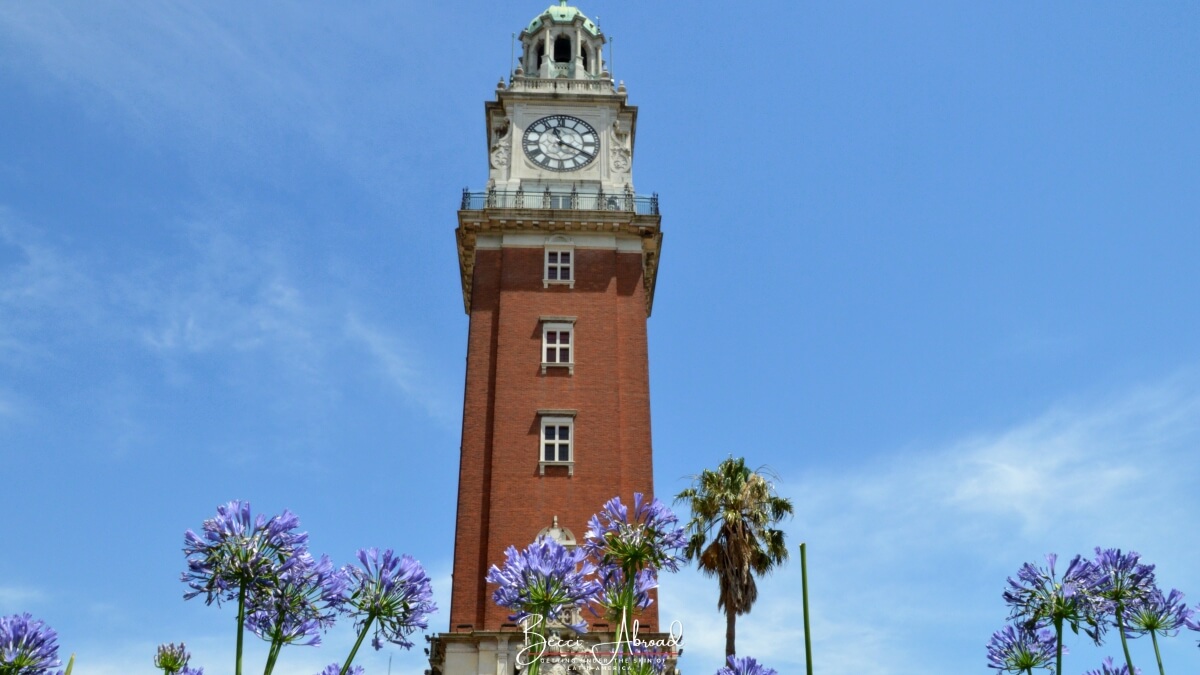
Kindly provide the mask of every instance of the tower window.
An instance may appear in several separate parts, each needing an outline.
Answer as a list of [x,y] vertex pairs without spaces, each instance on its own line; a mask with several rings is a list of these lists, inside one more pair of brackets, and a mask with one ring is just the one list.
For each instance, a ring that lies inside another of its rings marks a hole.
[[539,442],[539,475],[544,475],[546,466],[567,466],[569,475],[573,475],[574,419],[574,411],[539,411],[541,416],[541,430]]
[[555,62],[564,63],[572,60],[572,50],[571,39],[566,36],[560,36],[555,39],[553,47],[553,59]]
[[542,317],[543,332],[541,373],[545,374],[547,367],[566,367],[569,373],[573,374],[574,359],[574,317]]
[[570,460],[571,438],[572,423],[568,420],[554,420],[562,423],[543,423],[543,462],[565,462]]
[[573,267],[574,253],[573,246],[556,246],[548,245],[545,250],[544,287],[554,284],[564,284],[574,288],[574,280]]

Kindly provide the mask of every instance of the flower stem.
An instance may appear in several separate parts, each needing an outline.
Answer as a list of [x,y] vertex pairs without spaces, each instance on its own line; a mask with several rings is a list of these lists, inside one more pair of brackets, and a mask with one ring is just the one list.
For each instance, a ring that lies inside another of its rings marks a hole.
[[264,672],[264,675],[271,675],[282,645],[281,642],[273,641],[271,646],[269,652]]
[[[543,618],[543,620],[538,622],[534,629],[534,633],[537,637],[537,642],[541,647],[537,655],[536,654],[528,667],[527,671],[527,675],[540,675],[541,659],[546,646],[544,625],[547,619]],[[542,614],[543,617],[550,616],[548,611]]]
[[1062,657],[1063,653],[1062,636],[1062,627],[1063,619],[1060,617],[1055,617],[1054,624],[1056,635],[1056,666],[1055,675],[1062,675]]
[[1128,646],[1124,628],[1122,612],[1123,608],[1122,603],[1118,601],[1116,605],[1115,614],[1116,627],[1121,638],[1121,642],[1129,672],[1131,675],[1137,672],[1134,668]]
[[236,654],[235,675],[242,675],[242,661],[245,611],[246,588],[244,583],[239,586],[238,607],[238,619],[236,647]]
[[1150,632],[1159,670],[1161,675],[1165,675],[1165,673],[1156,636],[1157,631],[1151,630]]
[[356,654],[372,624],[376,616],[374,611],[369,611],[366,619],[355,643],[348,657],[341,670],[339,675],[346,675],[356,655]]
[[278,625],[272,638],[270,649],[264,671],[264,675],[271,675],[277,659],[283,644],[282,628],[283,622],[283,616],[280,615]]

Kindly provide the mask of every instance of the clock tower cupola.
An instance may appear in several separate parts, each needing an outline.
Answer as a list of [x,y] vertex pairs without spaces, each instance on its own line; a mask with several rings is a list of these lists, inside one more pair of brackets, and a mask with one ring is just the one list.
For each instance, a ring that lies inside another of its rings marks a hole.
[[[507,547],[524,548],[540,537],[552,537],[569,547],[582,542],[589,518],[614,496],[629,504],[636,492],[653,497],[647,323],[652,307],[662,238],[658,196],[636,194],[632,177],[637,108],[628,104],[625,84],[616,84],[603,59],[605,37],[597,23],[563,1],[535,16],[519,34],[521,54],[510,77],[497,84],[494,100],[484,102],[487,178],[484,188],[463,190],[456,236],[464,306],[469,321],[449,629],[430,640],[430,675],[513,675],[522,671],[523,631],[495,602],[485,577],[489,566],[503,564]],[[560,662],[562,675],[602,675],[610,667],[581,658]],[[616,627],[584,612],[590,643],[613,641]],[[637,616],[643,640],[659,632],[659,606],[655,603]],[[575,638],[565,625],[550,629]]]
[[632,161],[636,108],[626,104],[625,86],[615,87],[603,59],[604,35],[590,18],[564,2],[550,7],[532,20],[519,36],[522,54],[509,83],[498,86],[496,100],[486,104],[489,150],[489,189],[526,195],[573,189],[589,199],[622,197],[632,190]]

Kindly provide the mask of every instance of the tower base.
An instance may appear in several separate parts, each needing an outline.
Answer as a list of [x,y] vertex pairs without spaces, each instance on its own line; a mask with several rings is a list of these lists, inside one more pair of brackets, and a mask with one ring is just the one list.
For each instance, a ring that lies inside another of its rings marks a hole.
[[[521,630],[442,633],[429,638],[430,667],[424,675],[520,675],[527,670],[526,661],[531,651]],[[550,630],[539,675],[619,675],[612,654],[617,638],[615,632],[593,632],[578,634],[568,630],[560,633]],[[664,675],[682,675],[676,664],[682,651],[677,645],[679,636],[666,633],[639,633],[637,639],[663,654],[665,659]]]

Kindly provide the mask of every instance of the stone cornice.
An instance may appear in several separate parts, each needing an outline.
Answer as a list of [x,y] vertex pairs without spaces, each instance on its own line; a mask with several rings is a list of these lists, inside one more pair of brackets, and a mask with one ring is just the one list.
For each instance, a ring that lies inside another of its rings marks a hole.
[[638,237],[641,242],[643,262],[643,279],[647,316],[651,315],[662,239],[660,215],[645,215],[624,211],[609,211],[538,209],[487,208],[479,210],[459,210],[458,215],[459,224],[456,235],[465,313],[471,312],[472,284],[478,236],[515,233],[565,234],[576,233],[598,233]]

